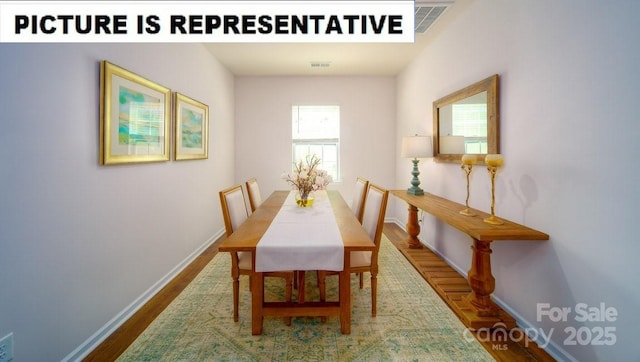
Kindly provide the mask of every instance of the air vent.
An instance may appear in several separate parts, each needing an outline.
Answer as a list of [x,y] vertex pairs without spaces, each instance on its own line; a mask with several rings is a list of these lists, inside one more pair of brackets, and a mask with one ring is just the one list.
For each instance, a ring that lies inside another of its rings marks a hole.
[[327,61],[313,61],[309,63],[312,68],[327,68],[331,66],[331,62]]
[[415,2],[415,33],[425,33],[430,26],[435,22],[438,17],[444,13],[447,8],[452,4],[450,3],[425,3]]

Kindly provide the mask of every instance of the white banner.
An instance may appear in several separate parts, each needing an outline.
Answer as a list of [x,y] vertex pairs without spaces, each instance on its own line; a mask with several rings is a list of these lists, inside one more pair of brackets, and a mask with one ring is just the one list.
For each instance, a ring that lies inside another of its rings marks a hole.
[[208,43],[228,43],[259,42],[264,43],[295,42],[414,42],[414,2],[401,0],[391,1],[374,1],[143,1],[0,1],[0,42],[74,43],[78,42],[145,43],[197,42]]

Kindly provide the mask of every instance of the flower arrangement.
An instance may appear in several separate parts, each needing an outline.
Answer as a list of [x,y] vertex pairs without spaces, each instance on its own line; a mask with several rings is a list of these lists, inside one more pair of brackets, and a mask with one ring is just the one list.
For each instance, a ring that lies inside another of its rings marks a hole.
[[282,174],[282,178],[299,192],[299,196],[298,205],[303,206],[307,206],[309,195],[312,191],[320,190],[324,190],[332,180],[331,176],[324,170],[318,168],[321,161],[316,155],[307,155],[304,160],[301,160],[294,164],[293,174],[285,173]]

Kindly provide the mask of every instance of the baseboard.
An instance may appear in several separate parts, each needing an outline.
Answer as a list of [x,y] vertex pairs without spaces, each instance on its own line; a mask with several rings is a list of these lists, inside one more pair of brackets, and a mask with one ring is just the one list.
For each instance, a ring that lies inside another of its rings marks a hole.
[[[577,362],[578,361],[565,350],[553,341],[543,341],[540,333],[536,333],[532,335],[534,333],[527,333],[527,336],[533,340],[537,345],[557,361],[573,361]],[[512,316],[516,321],[517,327],[526,332],[529,331],[539,331],[539,328],[533,325],[527,320],[525,319],[518,313],[511,308],[499,298],[494,295],[490,296],[494,302]]]
[[[553,341],[548,342],[540,340],[541,336],[539,333],[537,338],[532,338],[533,336],[529,336],[542,349],[552,357],[558,361],[577,361],[571,355]],[[518,327],[524,331],[530,330],[528,331],[538,330],[538,328],[536,327],[514,310],[506,303],[494,295],[491,296],[493,301],[515,319]],[[443,260],[450,266],[460,274],[466,278],[467,276],[467,272],[463,270],[449,259],[418,237],[422,244]],[[398,218],[392,218],[384,221],[393,223],[406,232],[406,228]]]
[[219,238],[224,235],[224,230],[220,230],[169,272],[108,322],[62,360],[63,362],[72,361],[80,361],[84,358],[142,307],[164,287],[179,274],[205,250]]

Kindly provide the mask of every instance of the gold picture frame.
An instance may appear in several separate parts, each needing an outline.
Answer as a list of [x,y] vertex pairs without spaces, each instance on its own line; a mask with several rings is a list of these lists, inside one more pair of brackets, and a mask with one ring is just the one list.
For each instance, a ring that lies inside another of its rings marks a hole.
[[175,160],[208,159],[209,130],[209,107],[205,104],[191,98],[175,91],[174,96],[174,122],[175,126],[174,133],[174,156]]
[[171,93],[170,89],[140,76],[107,61],[102,61],[100,65],[100,164],[104,165],[166,161],[170,160],[171,108]]

